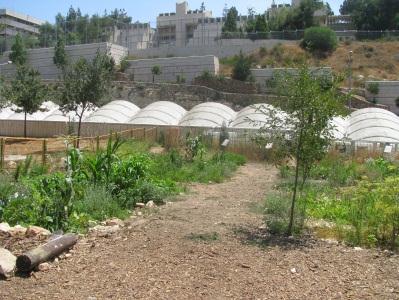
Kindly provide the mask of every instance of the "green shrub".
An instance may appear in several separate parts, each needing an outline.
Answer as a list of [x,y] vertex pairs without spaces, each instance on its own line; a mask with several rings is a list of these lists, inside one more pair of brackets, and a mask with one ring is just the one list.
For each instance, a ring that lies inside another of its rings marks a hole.
[[350,239],[356,244],[362,244],[370,246],[377,244],[394,249],[399,246],[398,240],[399,230],[399,177],[389,177],[380,183],[371,183],[364,180],[350,192],[351,198],[349,205],[350,209],[349,220],[354,229],[353,233],[349,235]]
[[194,158],[199,157],[201,160],[206,151],[202,136],[197,136],[192,138],[188,136],[186,138],[185,147],[186,159],[189,161],[193,161]]
[[128,57],[124,57],[120,62],[120,72],[124,72],[130,67],[130,63],[128,59]]
[[205,70],[204,70],[199,77],[199,79],[206,80],[211,80],[215,77],[209,72],[211,71]]
[[244,56],[242,52],[241,51],[236,62],[233,68],[232,78],[238,80],[243,81],[245,81],[250,77],[251,73],[251,69],[250,71],[251,66],[251,62],[249,58]]
[[374,95],[377,95],[379,92],[379,84],[376,82],[372,82],[367,85],[367,91]]
[[[291,198],[289,194],[283,192],[280,194],[272,194],[268,195],[265,201],[264,211],[267,228],[272,234],[286,234],[288,227],[290,218]],[[305,206],[300,204],[303,203],[299,201],[295,208],[296,210],[293,229],[293,233],[300,233],[303,227],[305,219]]]
[[82,199],[74,203],[74,210],[78,215],[83,214],[88,215],[90,219],[102,221],[108,218],[115,217],[122,219],[128,217],[128,211],[120,207],[117,201],[113,196],[109,190],[104,185],[96,186],[88,186],[85,191]]
[[0,223],[2,222],[3,218],[3,211],[4,209],[7,205],[9,201],[16,191],[16,187],[15,184],[9,176],[0,173]]
[[176,83],[180,84],[184,84],[186,81],[186,77],[185,79],[184,75],[177,75],[176,78]]
[[331,52],[335,50],[337,46],[337,39],[336,35],[334,31],[326,27],[310,27],[305,30],[304,37],[301,44],[303,48],[307,49],[311,52]]

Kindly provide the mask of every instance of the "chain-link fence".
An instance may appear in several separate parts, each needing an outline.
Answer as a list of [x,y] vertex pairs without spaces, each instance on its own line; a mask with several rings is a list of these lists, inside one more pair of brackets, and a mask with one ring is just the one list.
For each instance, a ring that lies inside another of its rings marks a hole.
[[[67,45],[87,44],[105,42],[111,42],[135,50],[173,46],[182,47],[196,47],[210,45],[217,46],[222,40],[245,39],[254,41],[271,39],[282,40],[301,40],[304,35],[304,30],[291,30],[260,32],[245,32],[245,23],[239,24],[241,30],[237,32],[222,32],[223,23],[221,18],[201,19],[196,18],[180,20],[159,20],[146,23],[124,23],[110,18],[85,18],[74,21],[58,21],[54,25],[47,23],[39,27],[39,36],[23,34],[24,40],[27,48],[40,48],[53,47],[60,38]],[[346,30],[344,31],[336,31],[338,37],[345,39],[371,40],[380,39],[399,39],[399,30],[387,31],[366,31]],[[16,37],[4,35],[0,37],[0,51],[3,52],[10,49]]]

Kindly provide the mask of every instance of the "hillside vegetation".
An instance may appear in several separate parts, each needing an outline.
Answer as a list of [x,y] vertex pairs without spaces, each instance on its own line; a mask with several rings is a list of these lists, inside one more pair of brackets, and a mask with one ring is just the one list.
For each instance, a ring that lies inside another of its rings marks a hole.
[[[396,41],[379,41],[357,42],[353,42],[339,43],[337,49],[330,55],[322,58],[313,56],[298,45],[286,45],[280,44],[269,50],[261,48],[250,55],[253,68],[280,67],[294,67],[301,64],[306,63],[311,66],[329,66],[333,68],[334,72],[339,73],[347,72],[348,66],[349,52],[353,50],[353,65],[354,83],[358,86],[362,86],[365,80],[375,79],[386,80],[399,80],[399,43]],[[232,68],[236,60],[236,56],[221,60],[221,73],[226,76],[231,76]]]

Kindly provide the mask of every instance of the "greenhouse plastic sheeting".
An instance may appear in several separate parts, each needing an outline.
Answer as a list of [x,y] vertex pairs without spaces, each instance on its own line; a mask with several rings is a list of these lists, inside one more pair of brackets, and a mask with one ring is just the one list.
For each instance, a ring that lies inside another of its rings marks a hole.
[[207,102],[198,105],[189,111],[179,123],[180,126],[185,126],[208,127],[220,127],[224,125],[229,126],[236,116],[236,112],[227,106],[219,103],[211,102]]

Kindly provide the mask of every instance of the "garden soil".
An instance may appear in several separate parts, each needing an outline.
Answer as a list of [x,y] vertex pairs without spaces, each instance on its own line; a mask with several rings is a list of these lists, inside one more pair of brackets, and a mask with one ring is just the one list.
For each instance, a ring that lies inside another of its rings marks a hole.
[[70,257],[61,261],[46,272],[38,272],[29,278],[15,277],[8,281],[0,281],[0,299],[145,299],[399,299],[399,256],[383,251],[357,249],[308,237],[301,239],[278,239],[270,237],[264,229],[263,217],[256,208],[277,181],[277,170],[257,163],[249,163],[239,169],[232,179],[220,184],[194,184],[187,195],[179,196],[178,200],[140,218],[131,218],[126,228],[108,237],[87,237],[80,240]]

